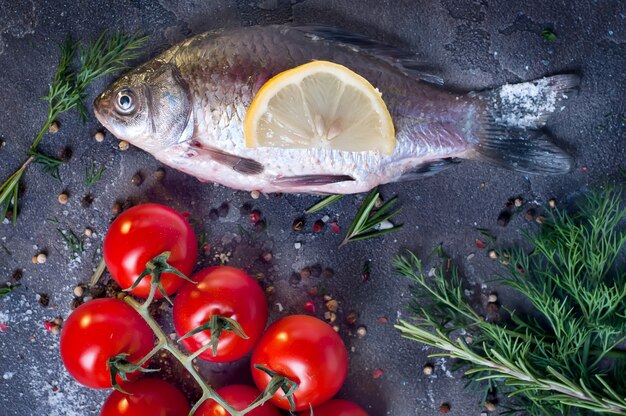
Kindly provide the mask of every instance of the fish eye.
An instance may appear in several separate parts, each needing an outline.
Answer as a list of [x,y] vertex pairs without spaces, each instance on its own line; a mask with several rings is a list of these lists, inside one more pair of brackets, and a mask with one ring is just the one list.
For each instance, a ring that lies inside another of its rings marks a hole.
[[128,89],[123,89],[118,92],[116,99],[116,109],[119,113],[124,115],[128,115],[134,112],[136,106],[135,101],[135,97],[132,91]]

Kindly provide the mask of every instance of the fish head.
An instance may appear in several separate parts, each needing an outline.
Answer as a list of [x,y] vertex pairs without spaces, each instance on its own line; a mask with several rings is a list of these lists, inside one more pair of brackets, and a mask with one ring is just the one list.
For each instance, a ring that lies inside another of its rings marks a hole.
[[176,143],[187,140],[191,134],[193,125],[189,89],[176,66],[171,63],[153,60],[125,74],[113,83],[95,99],[94,109],[97,119],[112,133],[121,140],[125,140],[144,150],[154,154]]

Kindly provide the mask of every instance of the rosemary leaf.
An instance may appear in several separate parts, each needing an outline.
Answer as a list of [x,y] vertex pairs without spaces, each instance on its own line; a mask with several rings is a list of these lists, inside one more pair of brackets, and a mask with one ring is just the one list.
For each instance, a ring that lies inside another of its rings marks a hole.
[[373,210],[380,195],[376,188],[367,195],[357,213],[346,233],[346,234],[339,247],[344,245],[351,241],[357,241],[377,237],[400,229],[402,225],[384,228],[384,224],[388,223],[389,220],[400,212],[400,209],[390,211],[397,198],[396,196],[386,202],[376,211]]
[[316,212],[332,204],[342,198],[344,195],[340,194],[336,194],[334,195],[329,195],[325,197],[313,205],[308,208],[305,212],[305,214],[308,214]]

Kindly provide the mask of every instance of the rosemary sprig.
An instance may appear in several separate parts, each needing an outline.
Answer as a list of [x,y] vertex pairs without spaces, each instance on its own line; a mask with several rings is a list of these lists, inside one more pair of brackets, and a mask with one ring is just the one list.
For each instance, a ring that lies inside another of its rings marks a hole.
[[103,174],[105,170],[105,166],[101,165],[97,170],[94,161],[91,161],[91,164],[85,167],[85,183],[88,189],[89,188],[101,179]]
[[308,214],[316,212],[332,204],[340,199],[345,195],[341,194],[332,194],[334,195],[329,195],[323,198],[319,201],[308,208],[305,212],[305,214]]
[[[17,222],[19,199],[19,183],[27,166],[34,161],[43,165],[45,170],[58,179],[58,168],[60,161],[38,153],[37,148],[52,123],[63,113],[77,107],[80,116],[83,120],[87,118],[87,112],[83,103],[86,96],[87,88],[92,81],[100,77],[125,68],[125,61],[135,59],[138,55],[138,50],[146,41],[147,37],[139,37],[136,33],[130,36],[118,33],[108,36],[103,32],[97,39],[84,46],[78,41],[74,42],[68,37],[60,46],[60,54],[59,63],[47,95],[42,98],[48,102],[47,119],[30,146],[28,158],[9,178],[0,185],[0,220],[4,220],[12,209],[13,224]],[[77,71],[73,70],[72,65],[78,53],[79,67]]]
[[[513,403],[526,414],[537,415],[553,414],[576,415],[590,411],[607,414],[626,414],[626,351],[619,348],[626,339],[626,274],[616,266],[616,261],[626,243],[626,233],[617,226],[626,215],[626,210],[622,205],[622,193],[610,187],[586,196],[575,215],[556,209],[538,232],[526,235],[534,249],[529,254],[519,249],[507,251],[506,273],[498,280],[524,295],[533,305],[538,317],[524,317],[512,312],[509,322],[497,323],[484,319],[470,304],[466,298],[456,268],[439,265],[431,279],[424,274],[420,260],[412,253],[395,259],[395,267],[400,274],[410,278],[414,286],[411,308],[415,316],[413,321],[401,321],[397,327],[404,336],[442,350],[433,356],[445,356],[461,360],[466,369],[465,373],[474,383],[489,381],[517,400]],[[466,337],[460,337],[460,329],[468,333]]]
[[366,197],[351,224],[344,238],[338,247],[341,247],[349,242],[373,238],[391,232],[396,231],[402,227],[402,225],[385,228],[384,225],[388,223],[388,220],[400,212],[400,209],[390,210],[397,199],[395,196],[386,202],[377,210],[375,210],[376,202],[380,195],[377,189],[373,189]]
[[84,246],[83,242],[71,229],[63,230],[59,228],[57,230],[66,244],[70,251],[76,254],[82,254],[84,251]]

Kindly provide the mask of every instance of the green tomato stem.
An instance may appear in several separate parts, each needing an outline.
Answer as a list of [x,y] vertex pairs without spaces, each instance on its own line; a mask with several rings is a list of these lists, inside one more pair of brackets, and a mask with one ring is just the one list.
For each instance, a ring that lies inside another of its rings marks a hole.
[[127,304],[134,308],[151,328],[157,338],[157,343],[151,352],[138,363],[143,364],[160,350],[167,350],[175,359],[179,361],[194,379],[201,389],[203,393],[201,397],[194,405],[189,414],[191,416],[205,400],[211,399],[218,403],[229,414],[233,416],[242,416],[269,400],[272,396],[268,396],[264,395],[262,399],[241,411],[237,411],[227,402],[210,386],[206,382],[196,370],[193,366],[193,360],[195,357],[184,354],[168,336],[164,332],[157,322],[152,318],[148,310],[149,302],[140,303],[131,296],[127,296],[123,299]]

